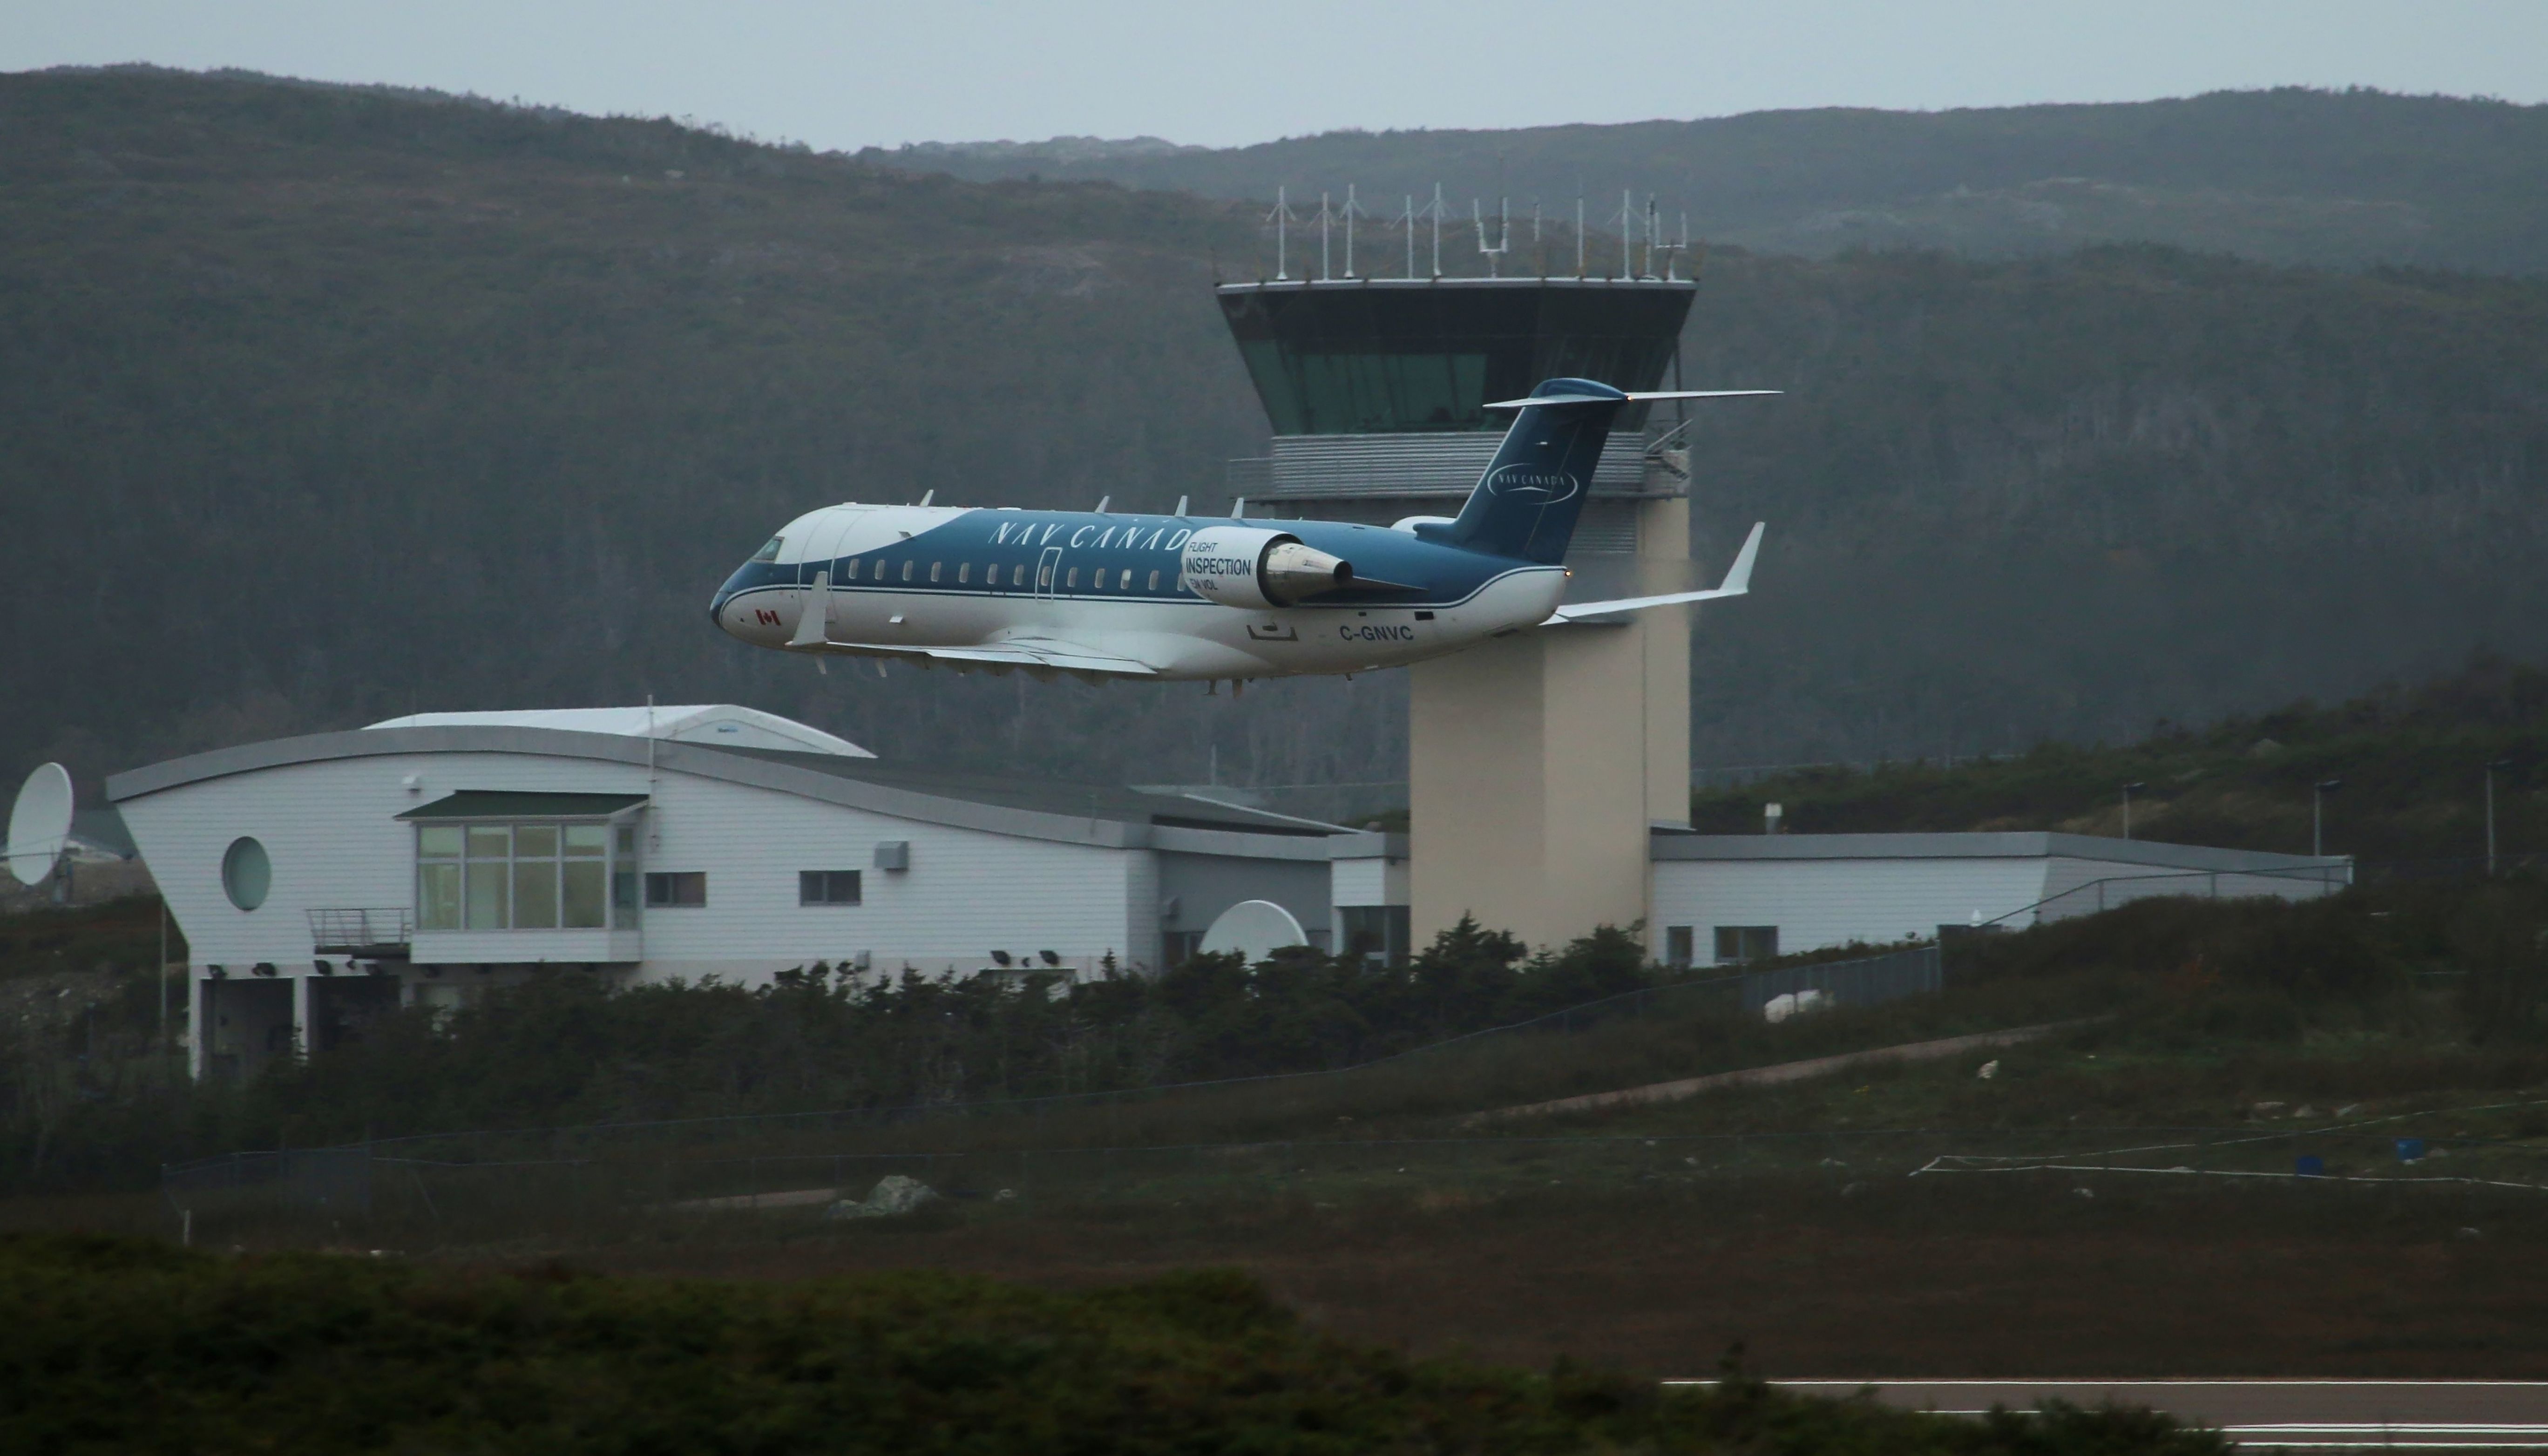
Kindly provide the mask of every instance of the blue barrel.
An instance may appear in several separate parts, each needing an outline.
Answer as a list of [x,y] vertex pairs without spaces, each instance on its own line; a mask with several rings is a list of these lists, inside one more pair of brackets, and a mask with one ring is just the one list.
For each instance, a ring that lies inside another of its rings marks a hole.
[[2296,1157],[2295,1176],[2308,1177],[2325,1177],[2325,1168],[2322,1156],[2314,1154],[2306,1154]]

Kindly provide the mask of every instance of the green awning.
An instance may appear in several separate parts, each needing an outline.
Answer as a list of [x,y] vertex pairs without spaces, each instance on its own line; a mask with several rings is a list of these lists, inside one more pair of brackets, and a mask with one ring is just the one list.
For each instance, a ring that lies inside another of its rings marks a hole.
[[407,821],[564,819],[601,819],[649,802],[645,794],[462,790],[395,817]]

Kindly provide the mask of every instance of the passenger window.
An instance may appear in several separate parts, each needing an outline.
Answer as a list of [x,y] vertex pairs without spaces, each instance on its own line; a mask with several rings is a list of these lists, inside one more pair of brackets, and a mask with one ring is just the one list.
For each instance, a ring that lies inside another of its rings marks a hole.
[[860,580],[862,558],[853,557],[849,561],[845,579],[854,582]]
[[901,576],[901,581],[907,583],[912,582],[916,565],[916,560],[907,558],[902,565]]
[[1096,570],[1093,585],[1095,590],[1101,591],[1105,590],[1107,583],[1108,569],[1100,568]]
[[1154,570],[1149,573],[1147,581],[1147,590],[1154,592],[1159,588],[1159,572]]
[[1078,571],[1075,567],[1066,572],[1065,589],[1075,590],[1077,586]]
[[968,584],[970,579],[970,563],[959,564],[957,584]]
[[928,580],[933,584],[939,583],[942,579],[943,563],[933,562]]
[[783,537],[774,535],[750,559],[755,562],[765,563],[775,561],[782,547]]

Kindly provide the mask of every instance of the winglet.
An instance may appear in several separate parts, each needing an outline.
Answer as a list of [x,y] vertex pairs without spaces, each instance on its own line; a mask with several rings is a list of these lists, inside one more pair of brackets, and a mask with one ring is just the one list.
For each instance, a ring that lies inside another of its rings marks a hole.
[[1748,594],[1750,579],[1767,524],[1757,521],[1719,587],[1713,589],[1638,597],[1572,603],[1559,606],[1541,625],[1548,626],[1605,618],[1661,606],[1694,603]]
[[1749,583],[1766,528],[1766,522],[1756,522],[1715,593],[1719,596],[1748,594]]

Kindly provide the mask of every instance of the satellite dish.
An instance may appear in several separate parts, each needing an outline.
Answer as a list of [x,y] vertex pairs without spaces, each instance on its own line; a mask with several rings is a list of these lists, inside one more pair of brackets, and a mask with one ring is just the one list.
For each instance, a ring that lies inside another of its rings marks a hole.
[[45,763],[32,772],[18,792],[10,819],[6,851],[8,870],[21,884],[34,886],[47,879],[66,845],[74,807],[74,788],[69,774],[57,763]]
[[1220,915],[1207,930],[1198,949],[1201,954],[1241,953],[1250,963],[1267,958],[1278,948],[1308,945],[1308,939],[1297,919],[1284,907],[1266,900],[1246,900],[1233,905]]

